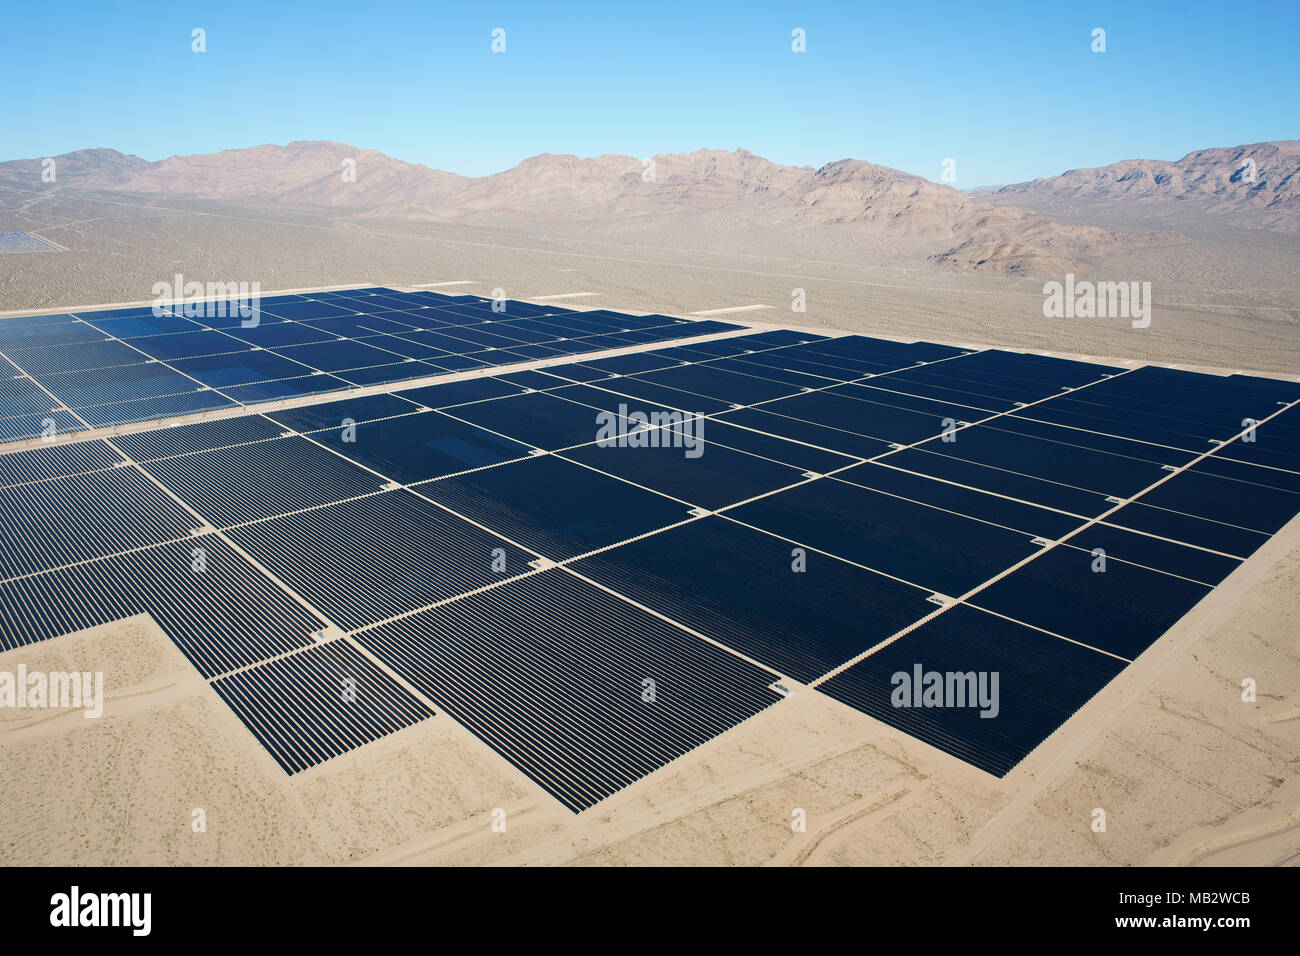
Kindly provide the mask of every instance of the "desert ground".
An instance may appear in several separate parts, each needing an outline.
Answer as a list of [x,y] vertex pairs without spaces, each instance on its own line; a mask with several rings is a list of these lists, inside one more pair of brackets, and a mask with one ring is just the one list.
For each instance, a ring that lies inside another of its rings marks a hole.
[[[446,290],[487,294],[499,288],[515,299],[592,292],[563,304],[677,315],[760,304],[771,308],[738,315],[763,321],[916,338],[1289,374],[1300,371],[1300,234],[1251,229],[1183,208],[1164,211],[1148,222],[1130,209],[1109,228],[1140,234],[1158,230],[1163,238],[1099,255],[1088,267],[1092,275],[1114,280],[1152,282],[1153,313],[1150,328],[1134,330],[1127,319],[1045,319],[1043,282],[1057,273],[1023,276],[955,270],[926,259],[952,243],[902,244],[856,223],[809,226],[740,221],[732,209],[705,209],[521,225],[376,221],[316,208],[240,205],[219,201],[131,197],[105,192],[47,193],[0,183],[0,231],[32,231],[68,251],[9,255],[0,262],[0,313],[96,303],[151,300],[153,284],[180,271],[187,279],[260,282],[263,291],[369,282],[405,286],[460,281]],[[791,312],[794,289],[806,291],[806,313]]]

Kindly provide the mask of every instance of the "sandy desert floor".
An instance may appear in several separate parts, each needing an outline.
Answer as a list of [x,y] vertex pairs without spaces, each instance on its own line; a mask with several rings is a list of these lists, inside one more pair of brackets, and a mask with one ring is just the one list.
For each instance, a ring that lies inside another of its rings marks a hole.
[[[1154,307],[1150,328],[1134,330],[1127,319],[1045,319],[1042,279],[956,273],[928,264],[850,226],[794,230],[700,212],[573,224],[481,226],[374,222],[309,210],[173,200],[141,202],[119,194],[28,193],[0,184],[0,231],[31,231],[69,250],[0,257],[0,312],[152,299],[152,285],[179,272],[196,281],[259,281],[263,290],[363,283],[411,285],[463,280],[451,290],[489,293],[498,287],[514,299],[591,292],[564,304],[679,314],[752,305],[771,306],[746,318],[909,337],[1292,374],[1300,372],[1300,237],[1167,212],[1133,213],[1112,228],[1137,232],[1185,228],[1189,238],[1167,240],[1097,265],[1094,275],[1108,280],[1151,281]],[[807,312],[791,313],[793,289],[806,290]]]

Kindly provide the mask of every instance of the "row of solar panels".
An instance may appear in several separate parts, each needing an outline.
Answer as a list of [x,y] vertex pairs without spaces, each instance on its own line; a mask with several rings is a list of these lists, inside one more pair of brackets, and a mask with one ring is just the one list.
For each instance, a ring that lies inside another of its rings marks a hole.
[[0,319],[0,353],[9,359],[13,374],[0,377],[0,443],[115,424],[178,416],[254,403],[657,342],[738,328],[722,322],[682,320],[660,315],[632,316],[598,310],[583,312],[506,300],[500,313],[482,298],[370,289],[348,295],[278,296],[263,300],[256,327],[244,328],[239,313],[187,319],[181,306],[158,317],[151,307]]
[[[807,336],[771,333],[271,414],[130,435],[127,450],[213,524],[234,526],[228,536],[408,681],[576,810],[777,699],[766,687],[778,673],[811,682],[936,610],[930,593],[965,594],[1127,497],[1239,431],[1242,417],[1264,418],[1297,395],[1285,382],[1103,368],[1028,356],[893,344],[859,337],[794,344]],[[1296,511],[1300,448],[1293,411],[1261,427],[1255,443],[1236,443],[1161,485],[1162,504],[1131,504],[820,686],[825,692],[997,774],[1009,769]],[[1004,719],[984,722],[973,712],[897,710],[881,675],[897,656],[968,670],[995,663],[1003,672]],[[301,769],[375,728],[355,710],[334,706],[328,727],[273,715],[265,691],[234,696],[222,693],[287,769]],[[678,448],[593,448],[594,413],[621,405],[708,412],[705,454],[691,460]],[[692,684],[676,629],[646,640],[650,657],[627,660],[626,638],[663,627],[601,587],[626,595],[767,665],[722,671],[713,685]],[[303,621],[271,625],[264,646],[195,632],[171,609],[167,627],[208,677],[309,643]],[[25,626],[81,588],[100,594],[79,568],[4,584],[36,593],[0,635],[19,642]],[[1203,534],[1237,534],[1237,551],[1217,553],[1124,530],[1134,508]],[[64,482],[49,463],[4,467],[33,483],[7,488],[29,508],[75,507],[76,491],[32,491]],[[424,612],[417,609],[525,571],[536,555],[561,560],[587,554],[568,569],[544,572]],[[164,596],[193,550],[176,543],[170,568],[150,570]],[[932,468],[966,468],[962,482],[892,462],[916,450]],[[303,437],[279,438],[281,425],[299,429],[373,471],[363,471]],[[109,463],[73,444],[64,470]],[[944,424],[1009,413],[943,441]],[[518,648],[474,637],[493,630],[529,636]],[[682,696],[657,695],[658,713],[641,696],[646,678]],[[1049,421],[1056,413],[1089,416],[1095,431]],[[137,535],[183,534],[188,514]],[[1094,546],[1114,556],[1104,575],[1091,572]],[[263,664],[239,678],[254,684],[279,672]],[[49,543],[76,560],[80,536]],[[791,571],[795,547],[806,549],[806,572]],[[731,703],[701,712],[702,693]],[[1254,503],[1241,514],[1221,510],[1242,497]],[[379,490],[390,477],[419,493]],[[343,440],[345,417],[358,422],[353,442]],[[561,697],[533,697],[533,680]],[[187,608],[203,608],[203,597],[185,593]],[[220,537],[197,538],[224,554]],[[67,618],[33,633],[49,637]],[[925,450],[896,447],[927,438]],[[149,493],[125,487],[114,498]]]

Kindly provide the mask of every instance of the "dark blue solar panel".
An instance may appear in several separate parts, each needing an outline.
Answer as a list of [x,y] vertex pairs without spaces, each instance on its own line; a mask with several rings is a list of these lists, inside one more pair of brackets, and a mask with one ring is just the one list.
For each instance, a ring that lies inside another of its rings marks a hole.
[[346,390],[352,387],[348,382],[338,377],[324,374],[311,374],[297,377],[260,382],[223,388],[222,393],[243,404],[292,398],[306,395]]
[[277,354],[305,365],[326,372],[388,364],[405,357],[389,351],[367,345],[362,342],[348,340],[285,347],[275,350]]
[[1283,470],[1275,467],[1261,466],[1237,460],[1221,458],[1216,454],[1197,463],[1190,470],[1197,473],[1218,476],[1300,494],[1300,471]]
[[1059,389],[965,370],[955,364],[961,360],[952,360],[916,368],[893,372],[869,383],[884,388],[900,388],[912,384],[956,391],[972,397],[964,400],[979,407],[992,407],[989,402],[996,402],[998,410],[1014,407],[1015,403],[1030,403],[1061,394]]
[[1193,451],[1173,449],[1167,446],[1112,436],[1078,428],[1070,428],[1012,416],[1002,416],[987,423],[988,428],[1058,443],[1100,451],[1107,454],[1178,466],[1189,463],[1196,455]]
[[660,385],[634,377],[617,377],[595,383],[595,387],[624,396],[634,405],[637,401],[693,413],[709,414],[728,410],[732,407],[731,403]]
[[287,773],[292,774],[426,719],[433,712],[389,677],[347,641],[338,640],[214,681],[214,688]]
[[721,421],[847,455],[866,458],[881,454],[890,450],[890,443],[882,439],[873,438],[765,411],[763,407],[720,412],[716,417]]
[[419,492],[553,560],[567,558],[688,519],[688,506],[547,454],[422,485]]
[[108,335],[122,339],[171,333],[185,333],[197,331],[200,327],[193,321],[167,313],[156,316],[151,313],[108,319],[99,319],[89,322],[97,329]]
[[1143,504],[1139,501],[1124,506],[1106,518],[1108,523],[1243,558],[1248,557],[1268,540],[1267,534]]
[[71,371],[88,370],[148,362],[150,357],[124,343],[111,340],[86,341],[45,348],[6,348],[5,352],[18,368],[30,375],[37,376]]
[[206,535],[0,584],[0,649],[9,649],[148,612],[206,678],[312,644],[311,633],[322,626],[318,620],[214,535]]
[[324,428],[344,428],[346,419],[356,423],[417,412],[419,406],[397,396],[388,394],[377,394],[368,396],[358,396],[266,412],[268,417],[290,428],[301,431],[311,431]]
[[407,491],[399,490],[231,529],[230,538],[336,624],[349,630],[379,622],[529,571],[533,555]]
[[437,411],[361,424],[354,429],[331,429],[314,433],[312,437],[343,455],[393,480],[404,484],[426,480],[527,456],[532,451],[531,447],[463,422]]
[[1014,531],[835,480],[827,477],[730,510],[728,516],[803,544],[841,557],[942,594],[957,597],[1038,550],[1032,532]]
[[509,384],[498,379],[484,377],[467,379],[405,390],[397,393],[404,398],[430,408],[442,408],[520,393],[525,390],[521,387]]
[[907,449],[881,457],[880,463],[894,467],[1078,515],[1096,517],[1113,506],[1105,494],[1045,480],[918,449]]
[[576,563],[575,570],[638,602],[667,614],[670,618],[798,680],[810,682],[916,621],[935,608],[925,600],[929,592],[814,552],[798,561],[792,543],[715,516],[699,520],[603,552]]
[[83,475],[75,475],[0,489],[0,519],[6,531],[0,549],[0,580],[187,536],[200,523],[134,468],[112,468]]
[[222,527],[380,491],[383,479],[302,438],[296,437],[153,461],[147,469],[213,525]]
[[1098,549],[1105,552],[1107,559],[1114,558],[1194,580],[1210,586],[1216,585],[1241,564],[1239,560],[1205,550],[1126,530],[1106,524],[1096,524],[1086,527],[1068,540],[1067,545],[1092,553]]
[[31,415],[23,415],[0,419],[0,442],[13,442],[47,436],[61,435],[83,430],[85,426],[69,413],[60,411]]
[[74,408],[195,391],[201,388],[201,384],[158,362],[83,372],[70,372],[42,377],[42,384],[68,406]]
[[258,415],[244,415],[205,422],[158,428],[113,437],[113,443],[136,461],[145,462],[153,459],[276,438],[285,431],[282,427]]
[[[775,703],[780,697],[768,688],[772,675],[558,570],[528,577],[358,635],[358,640],[436,704],[572,810],[579,812]],[[643,696],[651,686],[656,693],[649,701]]]
[[197,330],[193,331],[131,339],[130,344],[151,357],[170,362],[202,356],[243,351],[249,348],[248,344],[238,339],[217,331]]
[[248,350],[228,354],[176,360],[167,363],[173,368],[212,387],[223,389],[227,387],[265,381],[285,379],[308,374],[313,370],[297,362],[283,358],[270,351]]
[[[1121,671],[1124,662],[967,606],[956,606],[822,684],[818,690],[870,716],[1001,778]],[[914,691],[918,682],[923,690],[928,672],[943,675],[971,675],[976,683],[953,680],[954,695],[945,701],[949,706],[925,706],[925,696]],[[985,703],[992,703],[993,675],[997,678],[996,708],[981,705],[978,691],[980,676],[984,675]]]
[[645,441],[658,440],[659,444],[643,447],[591,444],[561,452],[562,457],[679,499],[694,506],[712,510],[734,504],[804,480],[803,470],[711,443],[708,425],[696,422],[687,428],[650,430]]
[[[1110,495],[1129,497],[1167,475],[1160,462],[1149,457],[1161,449],[1157,446],[1143,446],[1142,453],[1148,456],[1146,460],[1103,453],[1061,442],[1019,435],[984,425],[979,425],[953,433],[953,442],[933,438],[922,446],[924,451]],[[1185,455],[1172,451],[1164,464],[1177,465],[1185,463]],[[1067,433],[1062,433],[1061,438],[1072,437]]]
[[227,331],[227,335],[257,347],[266,348],[282,347],[330,341],[338,337],[331,333],[299,322],[278,322],[251,328],[234,328]]
[[1270,534],[1277,531],[1300,511],[1300,494],[1185,470],[1143,495],[1140,500],[1143,504],[1195,515],[1206,519]]
[[551,450],[595,441],[599,429],[598,410],[544,393],[533,392],[449,409],[448,414],[526,443],[530,446]]
[[[702,426],[704,439],[711,445],[720,445],[818,474],[833,471],[856,463],[856,459],[803,444],[732,425],[711,417]],[[698,426],[684,424],[673,429],[688,434]]]
[[106,337],[104,333],[86,324],[70,320],[43,324],[21,324],[12,319],[0,319],[0,348],[9,353],[20,352],[25,349],[36,349],[44,347],[63,346],[79,343],[103,341]]
[[435,377],[442,374],[442,369],[431,368],[427,363],[412,360],[367,368],[338,371],[336,376],[360,387]]
[[[262,310],[273,317],[290,319],[303,321],[352,314],[352,311],[323,301],[304,301],[295,303],[262,303]],[[238,321],[230,323],[237,325]]]
[[[972,423],[988,417],[992,412],[981,408],[939,398],[932,398],[892,391],[865,383],[850,383],[826,388],[824,394],[839,398],[844,398],[911,411],[927,416],[931,421],[949,419],[959,422],[963,421]],[[873,380],[887,385],[888,379]],[[839,406],[845,410],[848,406]]]
[[763,412],[786,416],[858,435],[901,444],[911,444],[942,433],[949,419],[960,421],[965,419],[954,418],[952,408],[947,415],[915,411],[884,404],[850,398],[827,392],[811,392],[765,403],[759,407]]
[[1058,538],[1081,526],[1082,520],[1075,516],[1021,502],[1005,497],[899,470],[884,464],[867,462],[839,472],[834,476],[839,480],[1028,533],[1032,536]]
[[1107,560],[1104,571],[1094,571],[1094,558],[1089,551],[1058,546],[974,596],[970,603],[1130,660],[1137,657],[1211,590],[1205,585],[1119,560]]
[[55,405],[55,401],[33,381],[20,377],[15,378],[0,378],[0,418],[5,418],[48,411]]
[[76,413],[92,427],[102,427],[167,418],[232,407],[235,403],[210,390],[204,390],[114,403],[86,408],[79,408]]
[[0,455],[0,487],[82,473],[114,466],[123,458],[101,440],[45,446],[40,446]]
[[801,388],[750,375],[713,368],[708,365],[691,365],[638,374],[637,379],[712,397],[731,404],[748,405],[794,395],[800,392]]

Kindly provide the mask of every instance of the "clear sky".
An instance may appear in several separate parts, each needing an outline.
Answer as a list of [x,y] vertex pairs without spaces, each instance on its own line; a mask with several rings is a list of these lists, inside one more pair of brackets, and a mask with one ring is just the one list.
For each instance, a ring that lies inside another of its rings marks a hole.
[[[958,187],[1014,182],[1134,157],[1175,159],[1196,148],[1300,137],[1300,2],[987,3],[983,2],[800,3],[538,2],[516,4],[412,2],[102,2],[6,4],[0,48],[6,68],[0,108],[0,159],[48,156],[99,145],[150,158],[305,139],[331,139],[467,175],[494,173],[538,152],[634,155],[743,147],[780,163],[815,166],[852,156],[940,180],[943,158],[954,158]],[[207,53],[191,52],[191,29],[206,29]],[[807,53],[791,52],[791,30],[806,30]],[[1106,53],[1092,53],[1092,30],[1106,29]],[[492,53],[492,29],[506,30],[506,53]]]

